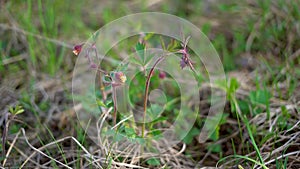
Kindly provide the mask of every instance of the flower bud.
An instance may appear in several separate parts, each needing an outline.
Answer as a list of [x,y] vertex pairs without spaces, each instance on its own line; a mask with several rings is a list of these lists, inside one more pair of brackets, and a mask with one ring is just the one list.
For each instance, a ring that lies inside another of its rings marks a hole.
[[116,72],[115,75],[115,79],[118,81],[116,82],[125,83],[127,79],[124,73],[122,72]]
[[75,45],[73,48],[73,52],[76,56],[79,55],[81,51],[84,44],[78,44],[80,45]]
[[164,71],[160,71],[159,73],[159,77],[160,79],[164,79],[166,77],[166,73]]

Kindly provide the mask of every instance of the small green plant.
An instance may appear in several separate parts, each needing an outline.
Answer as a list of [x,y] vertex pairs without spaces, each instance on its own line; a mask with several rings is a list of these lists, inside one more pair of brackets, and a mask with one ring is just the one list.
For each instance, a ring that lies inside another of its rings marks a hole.
[[270,92],[266,89],[262,90],[259,89],[255,91],[251,91],[249,94],[249,98],[252,106],[252,108],[254,115],[255,115],[262,113],[264,109],[265,110],[267,111],[267,116],[269,120],[270,116],[270,99],[272,96]]
[[[245,124],[247,130],[251,141],[257,156],[259,160],[259,163],[254,160],[249,158],[249,157],[239,155],[235,155],[232,157],[242,158],[246,159],[255,163],[261,166],[266,169],[267,168],[264,164],[264,162],[262,156],[254,138],[251,126],[250,127],[249,121],[246,116],[241,110],[239,103],[236,97],[236,92],[239,87],[239,84],[236,79],[232,78],[233,79],[230,79],[228,85],[225,81],[218,82],[219,87],[227,91],[227,96],[229,100],[231,108],[231,112],[236,114],[237,119],[238,121],[240,132],[242,134],[242,129],[241,125],[240,120]],[[261,100],[265,101],[266,97],[269,99],[269,93],[263,91],[263,94],[258,91],[255,93],[257,97],[252,98],[261,101]],[[219,161],[222,161],[227,158],[223,158],[223,159]],[[242,135],[240,136],[243,141]],[[263,96],[265,97],[260,97]]]
[[147,160],[147,164],[149,164],[151,166],[159,166],[161,163],[159,159],[155,158],[151,158]]
[[[174,111],[175,103],[180,99],[166,96],[163,100],[165,101],[164,106],[157,104],[151,104],[149,107],[148,100],[149,90],[154,86],[163,86],[165,81],[168,77],[165,71],[156,70],[158,65],[169,57],[170,55],[179,54],[180,56],[178,67],[182,69],[188,68],[192,71],[192,75],[198,80],[198,85],[200,84],[201,78],[195,70],[187,45],[191,37],[185,38],[181,44],[173,39],[166,45],[164,40],[160,36],[160,45],[164,52],[157,56],[155,56],[147,51],[147,45],[153,36],[152,34],[142,36],[134,47],[135,51],[135,56],[130,56],[129,61],[139,66],[138,73],[130,83],[134,84],[129,86],[129,94],[134,96],[132,104],[138,104],[142,105],[143,111],[140,121],[133,124],[126,121],[132,116],[126,116],[122,114],[118,114],[117,103],[116,89],[122,85],[126,84],[126,70],[127,62],[110,72],[104,70],[100,66],[95,63],[93,56],[97,56],[96,44],[81,44],[74,46],[73,53],[77,55],[82,54],[87,58],[91,69],[96,69],[102,76],[102,82],[105,87],[104,94],[110,89],[112,94],[106,95],[109,97],[104,100],[101,93],[97,101],[98,106],[108,108],[113,106],[112,119],[112,128],[108,129],[104,132],[107,137],[113,138],[114,141],[119,141],[125,138],[125,137],[133,143],[138,143],[142,145],[141,150],[142,154],[145,148],[154,149],[148,146],[152,141],[161,139],[163,136],[163,131],[161,128],[167,127],[167,120],[171,120],[164,116],[164,113]],[[159,160],[155,159],[149,159],[146,164],[153,165],[160,165]],[[197,132],[193,131],[192,136],[189,136],[189,140],[193,138]],[[86,50],[82,51],[83,45],[87,46]],[[112,105],[107,104],[110,99]],[[109,152],[107,159],[108,160],[111,155]],[[146,67],[151,63],[151,67],[147,68]],[[160,126],[159,130],[156,126]],[[132,89],[131,86],[135,86]],[[150,122],[146,122],[150,119]]]
[[5,148],[6,140],[9,128],[11,121],[13,121],[16,116],[24,112],[25,111],[22,106],[18,105],[14,106],[16,107],[10,106],[9,109],[9,113],[8,111],[5,115],[5,123],[3,131],[2,140],[2,155],[3,159],[4,159],[8,158],[6,156],[6,152]]

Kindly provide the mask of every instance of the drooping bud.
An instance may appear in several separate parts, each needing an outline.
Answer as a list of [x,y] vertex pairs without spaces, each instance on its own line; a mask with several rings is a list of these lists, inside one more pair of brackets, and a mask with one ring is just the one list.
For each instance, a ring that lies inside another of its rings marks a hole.
[[121,83],[125,83],[127,79],[125,74],[122,72],[116,72],[115,74],[115,78],[117,81],[117,82]]
[[73,48],[73,52],[76,56],[79,55],[81,51],[84,44],[82,43],[83,44],[75,45]]
[[166,73],[164,71],[160,71],[159,73],[159,77],[160,79],[164,79],[166,77]]

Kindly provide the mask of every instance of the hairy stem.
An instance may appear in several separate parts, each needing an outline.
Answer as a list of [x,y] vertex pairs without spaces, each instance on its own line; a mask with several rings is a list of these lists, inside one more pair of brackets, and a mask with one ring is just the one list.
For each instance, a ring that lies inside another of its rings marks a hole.
[[164,56],[164,55],[160,57],[159,57],[154,64],[149,73],[147,77],[145,87],[146,85],[145,89],[144,100],[144,106],[143,104],[144,108],[143,117],[142,132],[142,137],[146,136],[144,135],[145,133],[145,120],[147,108],[148,95],[150,83],[151,78],[156,66],[160,63],[159,62],[163,60]]
[[106,91],[105,93],[105,88],[102,80],[102,76],[100,71],[98,71],[99,81],[100,90],[102,95],[103,102],[105,102],[107,98]]
[[113,97],[114,108],[113,115],[113,124],[116,125],[117,115],[117,104],[116,91],[116,87],[112,85],[113,93],[112,91]]
[[[98,72],[99,80],[100,90],[102,94],[103,102],[105,102],[107,97],[105,90],[104,85],[102,81],[101,73],[107,74],[107,72],[103,71],[100,66],[100,64],[98,70],[97,68]],[[99,58],[98,55],[98,51],[95,45],[94,43],[92,46],[92,50],[93,48],[97,59]]]

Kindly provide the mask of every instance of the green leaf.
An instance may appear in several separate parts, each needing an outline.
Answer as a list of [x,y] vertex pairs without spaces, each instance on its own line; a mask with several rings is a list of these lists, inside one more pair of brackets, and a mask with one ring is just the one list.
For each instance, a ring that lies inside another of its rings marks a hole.
[[207,34],[211,32],[211,27],[212,27],[211,23],[204,23],[202,27],[201,28],[202,32],[207,35],[209,35]]
[[150,60],[154,58],[155,54],[156,53],[147,53],[146,57],[147,56],[145,59],[144,63],[148,63]]
[[150,117],[148,118],[155,119],[156,119],[163,110],[163,107],[161,105],[157,104],[151,104],[150,110],[149,108],[147,112],[149,114],[146,114]]
[[144,145],[146,143],[145,139],[139,136],[137,136],[136,140],[140,145]]
[[178,98],[175,98],[171,100],[166,103],[165,108],[166,111],[170,111],[174,109],[175,105],[175,103],[179,101],[181,99],[177,97]]
[[161,122],[162,122],[168,119],[167,117],[163,117],[161,116],[157,118],[150,123],[155,124]]
[[148,134],[150,134],[154,136],[161,135],[162,132],[160,130],[156,129],[155,130],[151,130]]
[[147,33],[145,37],[144,38],[145,41],[149,40],[152,36],[153,38],[154,33]]
[[12,106],[10,107],[9,108],[9,112],[13,114],[14,110]]
[[22,109],[17,111],[16,110],[15,115],[20,114],[24,112],[24,109]]
[[[115,70],[118,72],[125,72],[128,68],[129,63],[121,63],[117,69]],[[131,58],[132,58],[132,57],[131,56]]]
[[96,101],[98,105],[99,106],[103,107],[107,107],[101,100],[97,98]]
[[219,139],[219,136],[220,126],[217,126],[214,131],[214,132],[208,137],[214,141],[215,141]]
[[145,44],[138,42],[135,47],[136,51],[142,62],[144,62],[145,54]]
[[271,93],[267,90],[258,90],[256,91],[251,91],[249,95],[250,99],[251,102],[255,104],[259,103],[260,104],[264,104],[264,105],[268,104],[271,97],[272,97]]
[[251,103],[252,103],[254,111],[254,114],[258,114],[263,112],[263,110],[260,105],[262,105],[266,106],[266,107],[268,118],[270,113],[269,110],[270,100],[272,96],[270,92],[269,91],[265,89],[266,90],[258,89],[260,90],[252,91],[249,93],[249,97]]
[[[239,107],[242,113],[247,115],[248,114],[250,113],[249,105],[249,101],[241,100],[237,100]],[[232,106],[232,112],[236,112],[236,107],[234,106]],[[234,105],[233,102],[232,105]]]
[[186,144],[190,144],[192,141],[194,137],[195,136],[199,135],[200,131],[198,128],[194,127],[194,129],[193,127],[185,137],[183,140]]
[[221,145],[219,144],[213,144],[208,146],[208,150],[212,151],[214,153],[218,153],[222,151]]
[[154,166],[160,165],[160,160],[156,158],[151,158],[147,160],[147,164]]
[[105,83],[111,83],[112,80],[110,79],[112,78],[106,75],[104,76],[102,76],[102,81]]
[[170,43],[168,44],[167,49],[168,51],[173,52],[179,49],[176,48],[180,47],[180,43],[177,41],[173,39],[172,39]]
[[146,135],[153,136],[153,138],[157,140],[163,137],[162,134],[162,132],[160,130],[157,129],[153,130],[152,130]]
[[219,139],[219,134],[220,126],[225,123],[226,123],[228,115],[229,114],[224,114],[221,113],[217,114],[213,117],[207,118],[206,120],[207,126],[206,126],[208,131],[209,131],[210,134],[211,132],[210,139],[211,139],[215,141]]
[[166,50],[165,43],[161,35],[160,38],[160,42],[163,50]]
[[133,64],[142,65],[143,66],[144,65],[144,61],[141,61],[141,60],[134,57],[129,57],[128,62],[129,60],[129,63]]
[[96,31],[98,32],[95,32],[92,36],[93,41],[96,41],[99,35],[100,31]]
[[9,112],[14,115],[17,115],[23,113],[24,111],[23,107],[19,105],[16,105],[15,108],[11,107],[9,107]]
[[239,88],[239,84],[236,78],[231,78],[230,81],[229,87],[229,91],[227,92],[231,93],[235,93],[235,91]]
[[9,133],[12,134],[16,133],[20,130],[21,126],[22,125],[16,124],[12,124],[14,125],[11,125],[9,129]]
[[130,137],[134,138],[136,135],[135,130],[132,128],[125,127],[125,132],[128,137]]
[[227,80],[225,79],[218,79],[215,81],[215,85],[221,89],[227,92],[227,87],[228,89],[227,84]]

